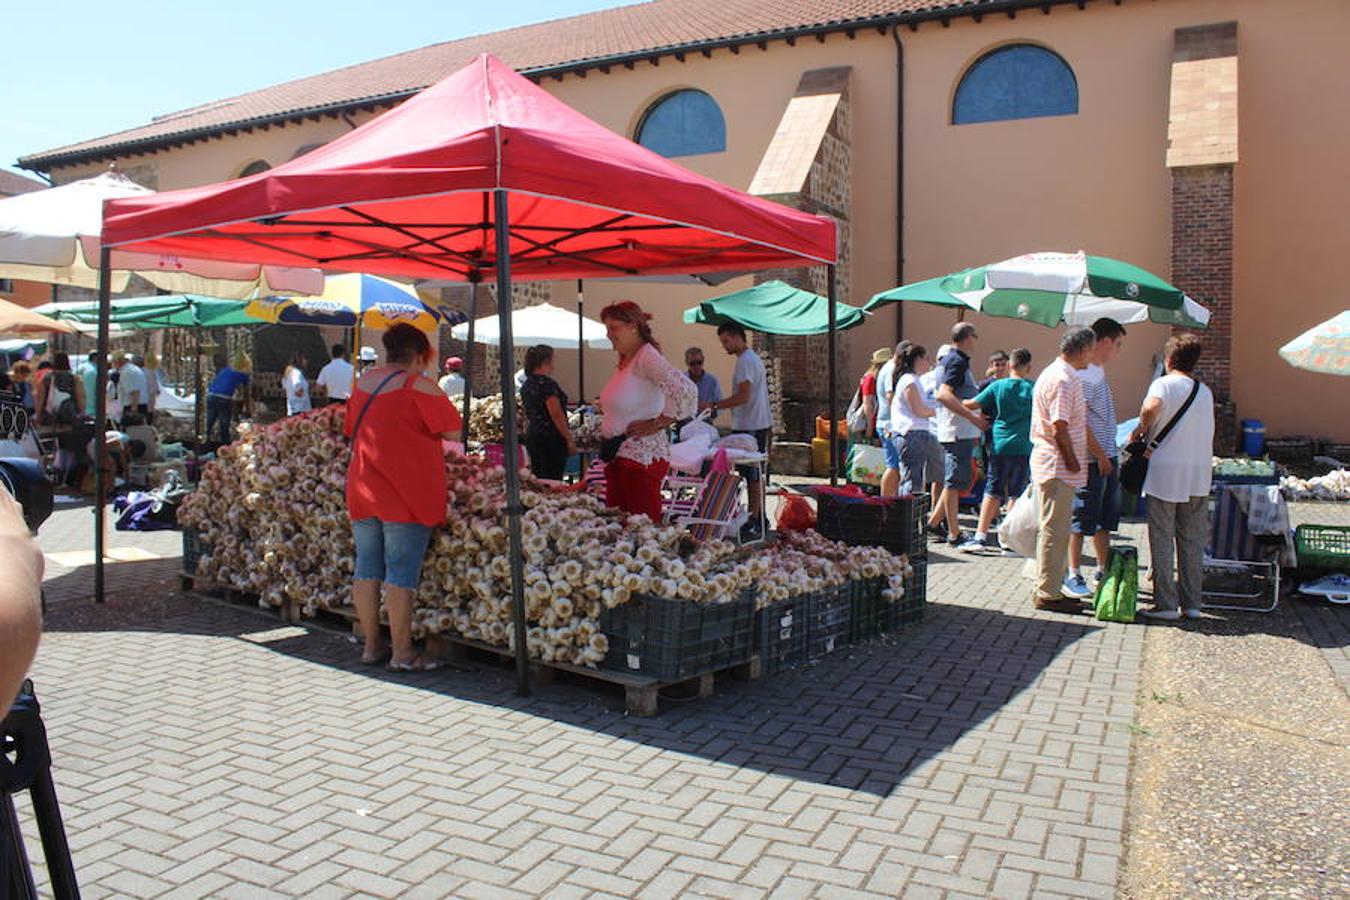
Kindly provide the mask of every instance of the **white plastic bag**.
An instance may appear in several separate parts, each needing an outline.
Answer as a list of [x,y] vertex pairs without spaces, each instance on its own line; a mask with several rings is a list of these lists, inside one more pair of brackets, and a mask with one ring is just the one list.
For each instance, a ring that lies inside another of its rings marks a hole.
[[1000,545],[1025,557],[1035,557],[1039,525],[1039,512],[1034,485],[1029,485],[1017,500],[1000,526],[998,532]]
[[691,441],[703,440],[710,446],[719,440],[720,434],[717,428],[702,418],[697,418],[684,425],[680,430],[679,437],[681,443]]
[[850,450],[847,466],[847,477],[850,482],[878,486],[885,469],[884,451],[881,447],[865,444],[855,444]]

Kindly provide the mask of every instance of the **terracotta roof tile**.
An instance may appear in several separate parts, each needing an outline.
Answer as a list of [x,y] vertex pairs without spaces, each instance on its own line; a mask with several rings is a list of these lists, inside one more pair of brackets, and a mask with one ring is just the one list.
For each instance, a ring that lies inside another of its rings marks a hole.
[[288,82],[161,116],[142,126],[24,157],[20,162],[32,169],[151,147],[171,138],[204,136],[234,126],[268,118],[280,118],[315,109],[360,105],[360,101],[404,95],[430,85],[465,65],[481,52],[491,52],[520,71],[547,70],[587,61],[641,54],[685,45],[892,16],[911,16],[945,12],[962,15],[1003,0],[974,0],[939,2],[935,0],[653,0],[646,2],[446,42]]
[[49,187],[46,183],[0,168],[0,197],[9,196],[40,190]]

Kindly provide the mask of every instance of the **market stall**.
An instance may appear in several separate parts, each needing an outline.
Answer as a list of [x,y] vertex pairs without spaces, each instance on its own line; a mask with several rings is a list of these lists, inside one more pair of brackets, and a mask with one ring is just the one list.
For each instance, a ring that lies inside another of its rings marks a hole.
[[[287,262],[416,278],[495,279],[501,347],[506,458],[518,453],[512,362],[511,277],[550,280],[608,275],[827,266],[833,293],[837,223],[753,197],[693,173],[585,118],[487,54],[456,74],[321,149],[259,174],[224,183],[107,204],[104,240],[117,248],[261,263]],[[507,465],[502,476],[503,550],[492,564],[507,571],[519,691],[528,694],[525,516],[519,471]]]
[[[876,547],[851,547],[808,532],[791,534],[770,546],[748,551],[726,541],[692,542],[685,529],[612,510],[584,492],[560,491],[525,474],[521,481],[521,528],[525,599],[525,650],[534,665],[578,668],[633,688],[633,711],[654,713],[654,689],[753,662],[767,675],[912,621],[923,613],[923,589],[907,556]],[[238,591],[292,618],[343,610],[349,598],[353,548],[343,492],[350,449],[342,434],[345,408],[326,407],[261,428],[243,428],[238,442],[224,447],[178,515],[187,532],[190,578]],[[479,457],[455,455],[445,460],[451,488],[444,526],[434,532],[423,568],[413,621],[415,635],[510,652],[515,645],[505,470]]]

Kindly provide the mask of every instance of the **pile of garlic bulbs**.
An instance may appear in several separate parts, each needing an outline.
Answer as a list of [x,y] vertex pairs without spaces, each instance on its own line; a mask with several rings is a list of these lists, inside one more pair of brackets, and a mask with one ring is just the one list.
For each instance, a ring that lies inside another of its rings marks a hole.
[[[908,562],[880,548],[851,548],[813,534],[793,535],[764,549],[744,549],[724,540],[694,543],[683,529],[610,509],[588,493],[553,491],[522,472],[522,550],[529,655],[542,660],[597,666],[609,648],[598,625],[602,612],[644,593],[708,604],[727,602],[756,589],[761,603],[840,584],[852,578],[902,577]],[[349,606],[354,549],[345,506],[345,475],[351,452],[342,433],[344,407],[330,406],[264,427],[241,426],[239,440],[220,449],[217,460],[205,468],[198,488],[180,507],[179,522],[199,530],[209,552],[200,557],[197,574],[218,583],[258,595],[261,602],[280,607],[288,598],[306,614]],[[509,535],[505,510],[505,471],[476,456],[449,455],[445,461],[449,491],[445,525],[433,533],[423,565],[414,614],[414,635],[451,633],[501,646],[513,647]]]
[[[470,398],[469,439],[479,443],[501,443],[504,438],[503,416],[504,408],[501,393],[482,397]],[[522,415],[518,409],[518,426],[523,434],[524,428]]]
[[1330,501],[1350,500],[1350,469],[1335,469],[1323,475],[1305,479],[1287,475],[1280,480],[1280,487],[1285,499],[1293,501],[1321,500]]

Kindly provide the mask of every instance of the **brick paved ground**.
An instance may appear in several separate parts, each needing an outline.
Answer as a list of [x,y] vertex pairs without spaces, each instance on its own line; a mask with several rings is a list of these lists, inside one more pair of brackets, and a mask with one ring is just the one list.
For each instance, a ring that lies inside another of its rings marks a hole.
[[[1124,836],[1132,727],[1145,630],[1030,610],[1020,560],[935,554],[930,569],[930,615],[910,633],[840,653],[809,669],[750,684],[720,684],[715,698],[670,703],[656,720],[625,717],[620,696],[573,683],[541,687],[531,700],[515,698],[510,672],[491,666],[398,678],[353,664],[356,650],[345,636],[321,629],[286,627],[256,611],[176,596],[170,590],[174,560],[111,564],[114,601],[100,609],[77,599],[89,570],[51,572],[65,599],[54,602],[35,673],[55,756],[55,774],[84,896],[555,896],[1038,896],[1111,896],[1117,887]],[[62,520],[42,541],[49,551],[80,540]],[[154,553],[172,553],[177,534],[141,536]]]
[[1116,882],[1124,818],[1130,730],[1142,629],[1100,627],[1089,619],[1031,611],[1016,575],[1020,560],[951,561],[938,555],[931,567],[932,614],[908,635],[847,651],[807,670],[756,683],[722,685],[714,699],[671,703],[657,720],[628,718],[618,695],[571,683],[543,687],[531,701],[515,698],[510,672],[493,668],[398,679],[351,664],[355,651],[344,635],[286,627],[253,611],[141,590],[99,609],[80,601],[55,602],[35,673],[55,755],[58,786],[85,896],[665,896],[685,892],[722,896],[943,896],[1110,896]]

